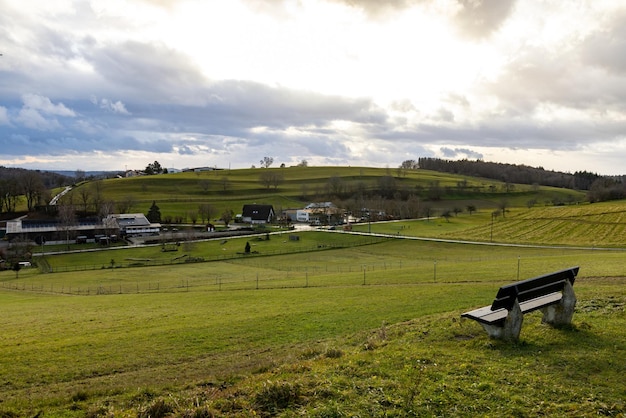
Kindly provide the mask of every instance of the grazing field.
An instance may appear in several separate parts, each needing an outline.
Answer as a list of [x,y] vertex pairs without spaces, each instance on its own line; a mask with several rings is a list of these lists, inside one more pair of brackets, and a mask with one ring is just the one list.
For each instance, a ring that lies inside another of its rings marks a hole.
[[[488,246],[401,239],[384,239],[329,232],[300,233],[299,242],[277,235],[254,242],[257,255],[237,255],[251,237],[199,243],[188,251],[197,258],[234,248],[232,257],[219,261],[121,267],[124,258],[146,259],[164,255],[159,246],[92,253],[48,256],[50,266],[82,266],[90,258],[98,269],[42,274],[36,269],[0,272],[0,315],[4,332],[0,341],[0,416],[32,416],[41,411],[46,416],[322,416],[451,416],[618,415],[626,413],[625,354],[626,252],[616,250]],[[519,344],[505,344],[490,340],[477,324],[458,318],[463,311],[489,303],[501,284],[574,265],[582,266],[575,288],[579,301],[572,328],[556,330],[541,325],[536,314],[525,319]],[[289,252],[279,253],[279,248],[294,244]]]
[[[381,179],[392,177],[393,181],[387,187],[405,196],[414,195],[427,202],[429,189],[436,188],[445,193],[445,200],[428,202],[434,210],[441,210],[453,205],[463,209],[470,204],[480,208],[497,208],[499,200],[506,200],[511,207],[524,207],[530,199],[541,205],[557,202],[582,202],[586,195],[582,192],[573,190],[525,185],[506,186],[504,182],[425,170],[409,170],[400,176],[395,170],[366,167],[288,167],[284,168],[263,168],[176,173],[89,182],[82,183],[63,199],[67,202],[71,201],[80,208],[85,199],[90,200],[97,195],[99,199],[131,205],[127,212],[147,213],[153,202],[157,203],[163,217],[179,218],[186,222],[191,222],[189,212],[197,211],[200,204],[210,204],[214,211],[211,218],[219,218],[224,211],[231,210],[236,214],[240,212],[244,204],[255,203],[272,204],[278,214],[284,209],[298,209],[313,201],[342,199],[351,200],[355,195],[380,194]],[[268,173],[282,180],[273,185],[266,184],[260,179]]]
[[362,224],[352,227],[356,231],[380,233],[393,235],[416,236],[474,241],[542,245],[557,245],[595,247],[626,247],[626,201],[591,204],[525,208],[509,208],[504,216],[493,217],[491,210],[482,210],[471,214],[465,213],[447,218],[428,219],[417,221],[405,221],[382,223]]
[[[458,187],[460,177],[420,171],[399,180],[407,187],[418,188],[435,182],[457,192],[455,199],[437,202],[439,212],[448,210],[457,216],[351,225],[353,233],[336,230],[266,232],[259,235],[130,247],[100,248],[72,245],[72,253],[58,247],[37,248],[36,267],[0,273],[0,416],[91,417],[344,416],[624,416],[626,412],[626,313],[626,202],[553,206],[541,205],[560,193],[559,201],[576,202],[582,193],[544,188],[505,193],[510,205],[495,217],[499,202],[487,193],[477,192],[468,198]],[[328,169],[291,169],[278,191],[258,185],[258,169],[104,181],[102,190],[106,198],[121,199],[131,194],[141,212],[157,199],[164,213],[183,214],[201,202],[214,202],[221,209],[236,209],[252,199],[286,207],[299,204],[321,191],[332,174]],[[511,344],[490,340],[477,323],[460,319],[461,312],[490,303],[500,285],[576,265],[582,268],[574,286],[578,302],[572,326],[557,330],[541,324],[538,312],[526,316],[519,343]],[[382,171],[375,169],[337,168],[343,180],[375,187]],[[501,183],[470,179],[470,187],[482,190],[501,188]],[[525,199],[542,197],[534,207],[524,207]],[[476,211],[453,211],[455,206],[473,205]]]

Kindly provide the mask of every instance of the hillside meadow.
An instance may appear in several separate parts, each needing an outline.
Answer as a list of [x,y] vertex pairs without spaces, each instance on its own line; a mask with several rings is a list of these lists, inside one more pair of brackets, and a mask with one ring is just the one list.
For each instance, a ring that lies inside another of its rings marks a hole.
[[[0,314],[4,332],[0,344],[0,411],[3,416],[92,416],[413,416],[538,415],[577,416],[626,414],[624,372],[626,279],[623,250],[489,246],[395,238],[376,238],[329,232],[301,232],[299,242],[278,234],[255,242],[256,254],[215,261],[113,268],[107,261],[128,250],[131,258],[148,258],[163,254],[159,246],[133,249],[115,249],[87,254],[105,265],[95,269],[42,274],[36,269],[0,273]],[[527,316],[519,344],[505,344],[489,339],[478,324],[459,319],[461,312],[490,302],[501,284],[574,265],[582,266],[575,288],[579,301],[572,328],[555,330],[540,324],[538,313]],[[229,245],[241,250],[246,238],[195,243],[194,255],[209,254]],[[85,254],[50,255],[50,265],[83,265]],[[302,245],[305,250],[276,255],[276,249],[288,244]]]
[[[200,204],[211,204],[214,209],[213,217],[219,217],[226,210],[240,213],[243,205],[253,203],[272,204],[277,211],[300,208],[311,202],[334,199],[340,195],[345,199],[361,194],[376,193],[383,184],[401,194],[422,196],[422,200],[428,200],[428,189],[437,188],[445,195],[443,201],[435,201],[431,203],[435,210],[442,210],[454,205],[464,210],[470,204],[480,208],[496,208],[503,199],[512,207],[524,206],[531,200],[540,205],[551,205],[555,202],[582,202],[585,197],[584,193],[572,190],[530,185],[513,185],[498,181],[426,170],[409,170],[401,173],[393,169],[365,167],[287,167],[283,168],[258,168],[177,173],[83,182],[63,199],[80,207],[86,202],[91,202],[97,193],[101,199],[119,202],[128,202],[131,206],[129,212],[146,213],[154,201],[159,206],[163,217],[181,218],[186,223],[191,221],[189,212],[197,211]],[[260,180],[268,174],[278,177],[281,181],[269,185]],[[390,184],[383,179],[392,177],[394,181]]]
[[561,206],[517,207],[508,208],[505,213],[494,217],[492,210],[480,210],[471,214],[467,212],[447,218],[439,218],[383,223],[361,224],[353,227],[354,231],[368,232],[392,235],[464,240],[469,241],[539,245],[552,245],[626,248],[626,201],[621,201]]
[[[438,212],[449,211],[457,215],[351,225],[353,233],[337,230],[291,231],[268,229],[258,235],[193,241],[165,239],[155,245],[107,248],[85,245],[35,247],[37,268],[0,272],[0,417],[194,417],[309,416],[313,417],[432,416],[626,416],[626,394],[626,286],[626,202],[583,204],[584,194],[573,190],[518,185],[420,170],[400,174],[388,169],[349,167],[290,167],[173,174],[82,183],[70,198],[77,205],[98,186],[105,199],[133,201],[133,211],[146,213],[154,200],[164,215],[183,217],[203,203],[213,204],[217,214],[226,209],[237,213],[245,203],[271,203],[277,208],[294,208],[327,197],[330,177],[339,177],[348,190],[375,190],[383,176],[394,176],[401,189],[421,193],[433,185],[446,189],[445,200],[419,200]],[[541,324],[540,313],[526,315],[519,343],[492,341],[476,322],[459,319],[462,312],[491,303],[499,285],[576,265],[581,269],[574,287],[578,302],[572,326],[556,329]],[[269,171],[283,174],[283,182],[276,187],[262,186],[258,176]],[[246,243],[251,243],[251,254],[243,254]]]

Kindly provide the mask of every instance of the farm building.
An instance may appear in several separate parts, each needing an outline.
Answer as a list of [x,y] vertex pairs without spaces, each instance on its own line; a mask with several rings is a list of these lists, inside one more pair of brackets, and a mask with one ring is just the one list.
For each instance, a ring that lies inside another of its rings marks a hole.
[[272,205],[256,204],[248,204],[243,206],[242,213],[242,220],[244,223],[257,224],[264,224],[271,223],[275,219],[275,215],[274,210]]
[[50,243],[55,242],[66,242],[68,238],[75,239],[79,242],[97,241],[104,237],[120,235],[159,234],[161,224],[151,224],[143,214],[119,214],[117,215],[110,215],[103,219],[99,219],[96,217],[80,218],[70,223],[63,223],[56,219],[50,219],[42,220],[23,217],[6,222],[6,234],[8,239],[21,238],[32,240],[38,243],[42,241]]
[[109,215],[103,220],[103,224],[107,225],[108,229],[116,229],[121,236],[143,235],[158,235],[162,225],[158,223],[151,223],[144,214],[140,213],[135,214],[117,214]]
[[28,219],[24,216],[17,219],[6,221],[6,236],[9,241],[19,237],[35,241],[40,244],[42,240],[46,242],[63,241],[67,239],[68,234],[73,236],[79,234],[85,235],[90,234],[102,233],[104,229],[103,225],[97,218],[93,217],[77,219],[70,225],[64,224],[55,219],[48,219],[44,220],[36,219]]

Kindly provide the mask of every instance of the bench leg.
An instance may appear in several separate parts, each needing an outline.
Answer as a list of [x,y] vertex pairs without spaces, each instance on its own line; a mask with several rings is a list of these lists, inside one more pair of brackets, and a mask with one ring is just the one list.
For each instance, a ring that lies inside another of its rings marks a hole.
[[573,287],[569,281],[566,281],[563,291],[563,295],[561,301],[557,304],[552,305],[542,308],[541,310],[543,314],[542,322],[554,326],[559,326],[571,324],[575,306],[577,302]]
[[523,321],[523,314],[518,303],[517,298],[512,308],[508,313],[503,326],[498,326],[481,323],[481,324],[490,337],[507,341],[518,341]]

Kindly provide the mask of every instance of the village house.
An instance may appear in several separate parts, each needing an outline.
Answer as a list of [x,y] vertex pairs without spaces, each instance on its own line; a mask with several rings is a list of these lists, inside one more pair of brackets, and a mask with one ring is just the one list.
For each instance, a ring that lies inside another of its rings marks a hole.
[[272,205],[260,204],[248,204],[243,206],[242,212],[241,216],[242,222],[252,224],[267,224],[272,223],[275,218],[275,213]]

